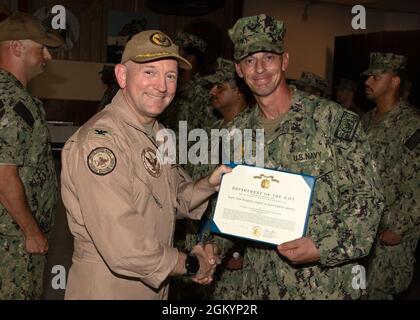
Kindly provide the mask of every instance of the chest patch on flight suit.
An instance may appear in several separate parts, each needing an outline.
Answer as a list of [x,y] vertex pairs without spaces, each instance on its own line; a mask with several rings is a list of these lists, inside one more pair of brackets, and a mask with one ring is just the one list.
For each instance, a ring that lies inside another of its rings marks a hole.
[[162,169],[161,165],[156,155],[156,151],[149,147],[142,150],[141,156],[143,164],[148,173],[154,177],[157,178],[161,175]]
[[95,174],[100,175],[104,175],[108,174],[113,171],[116,165],[117,160],[114,154],[110,149],[103,147],[99,147],[93,150],[92,150],[88,157],[87,161],[89,169]]
[[339,124],[335,133],[335,136],[340,139],[348,141],[352,141],[356,132],[358,126],[360,121],[360,117],[358,116],[345,111],[342,116],[340,120]]
[[27,108],[22,102],[19,102],[19,103],[15,105],[13,109],[25,122],[31,129],[34,123],[34,119],[31,113]]
[[420,142],[420,131],[419,129],[406,141],[405,146],[411,150],[411,151],[415,149]]

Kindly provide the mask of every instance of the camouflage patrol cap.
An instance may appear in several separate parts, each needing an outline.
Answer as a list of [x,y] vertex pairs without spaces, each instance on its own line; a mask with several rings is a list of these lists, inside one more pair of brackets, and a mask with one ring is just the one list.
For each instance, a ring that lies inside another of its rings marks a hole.
[[324,79],[317,75],[311,72],[307,71],[303,71],[300,78],[296,81],[292,81],[292,84],[295,84],[296,86],[303,87],[307,86],[320,90],[325,93],[325,92],[327,88],[327,83]]
[[177,60],[180,68],[190,70],[192,65],[187,60],[180,56],[178,46],[173,43],[169,36],[158,30],[148,30],[139,33],[132,37],[127,43],[122,56],[121,63],[125,63],[129,60],[136,62],[143,63],[163,59],[173,58]]
[[370,64],[368,69],[361,74],[364,75],[372,75],[384,73],[389,72],[398,72],[405,71],[406,63],[406,58],[405,56],[392,53],[372,52],[370,54]]
[[340,80],[339,85],[335,88],[338,90],[343,90],[347,89],[351,90],[356,91],[358,86],[357,82],[354,81],[349,79],[343,78],[341,79]]
[[48,32],[35,17],[27,13],[19,12],[14,12],[0,22],[0,41],[17,40],[31,40],[41,44],[48,47],[58,47],[64,44],[63,40],[57,35]]
[[214,73],[203,78],[203,80],[204,80],[212,84],[220,84],[222,83],[231,81],[236,79],[236,72],[235,65],[233,61],[229,60],[219,57],[218,59],[217,57],[217,65],[216,69]]
[[280,54],[284,52],[284,44],[283,39],[286,31],[284,23],[264,14],[241,18],[235,24],[228,32],[230,38],[234,45],[234,59],[238,61],[247,56],[255,52],[264,51],[272,52]]
[[178,31],[174,40],[175,44],[179,46],[177,47],[184,48],[195,48],[197,49],[204,54],[206,52],[207,44],[206,42],[197,36],[191,34],[183,31]]

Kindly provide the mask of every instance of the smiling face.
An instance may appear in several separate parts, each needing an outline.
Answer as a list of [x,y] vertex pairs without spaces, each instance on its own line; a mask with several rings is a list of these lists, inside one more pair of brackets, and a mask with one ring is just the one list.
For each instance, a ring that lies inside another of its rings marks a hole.
[[255,95],[259,97],[265,97],[271,95],[279,86],[282,80],[284,80],[284,73],[288,65],[288,54],[286,53],[282,55],[269,52],[257,52],[244,58],[236,65],[236,69],[240,77],[243,77],[246,83]]
[[140,122],[144,123],[148,123],[162,113],[171,102],[175,95],[177,86],[178,68],[178,62],[173,59],[164,59],[146,63],[137,63],[129,61],[123,65],[119,64],[116,68],[116,74],[118,82],[122,90],[124,95],[129,103],[135,110],[139,116]]

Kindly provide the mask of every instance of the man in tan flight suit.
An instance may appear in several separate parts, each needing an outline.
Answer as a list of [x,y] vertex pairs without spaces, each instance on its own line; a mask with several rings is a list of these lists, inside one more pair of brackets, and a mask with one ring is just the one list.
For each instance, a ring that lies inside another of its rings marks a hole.
[[116,77],[121,88],[109,105],[85,124],[67,141],[62,154],[62,197],[67,210],[68,223],[74,238],[73,264],[70,269],[65,299],[166,299],[168,290],[167,277],[189,274],[196,283],[207,284],[212,281],[212,275],[219,260],[212,245],[196,245],[188,256],[172,247],[176,216],[199,219],[207,206],[207,198],[217,190],[222,174],[231,170],[223,165],[210,175],[194,183],[180,166],[159,161],[158,143],[155,138],[158,130],[163,128],[155,119],[169,104],[175,95],[178,72],[178,67],[188,69],[192,66],[179,55],[178,48],[167,35],[157,30],[149,30],[137,34],[126,44],[121,63],[115,67]]

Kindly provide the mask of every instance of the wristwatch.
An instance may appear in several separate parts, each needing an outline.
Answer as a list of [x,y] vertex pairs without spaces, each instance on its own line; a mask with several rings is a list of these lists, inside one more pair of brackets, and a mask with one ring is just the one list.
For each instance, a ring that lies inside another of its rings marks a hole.
[[198,271],[200,267],[200,264],[198,259],[195,254],[188,253],[187,256],[185,263],[186,275],[189,276],[194,276]]

